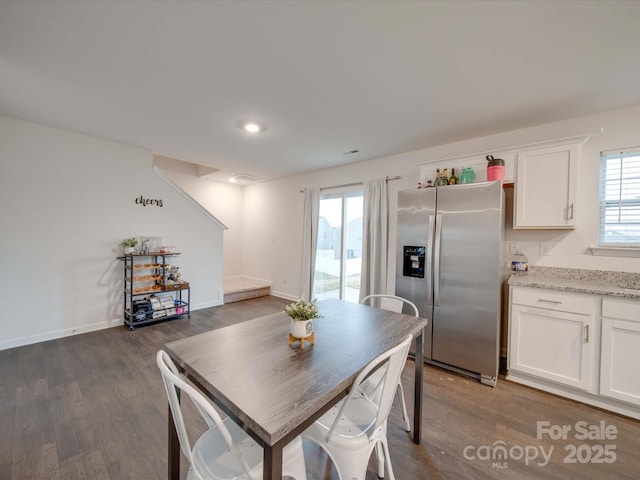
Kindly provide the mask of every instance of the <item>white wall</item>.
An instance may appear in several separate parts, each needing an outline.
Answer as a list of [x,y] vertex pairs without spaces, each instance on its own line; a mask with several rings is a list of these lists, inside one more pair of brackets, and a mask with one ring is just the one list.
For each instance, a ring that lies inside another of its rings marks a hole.
[[[184,278],[192,283],[194,308],[222,303],[222,230],[152,172],[152,155],[148,151],[0,116],[0,303],[2,307],[0,349],[66,335],[121,324],[121,264],[115,258],[121,238],[132,235],[162,235],[182,253],[179,262]],[[587,248],[597,242],[599,151],[640,145],[640,106],[622,109],[475,139],[241,187],[219,183],[201,194],[194,188],[185,189],[229,227],[224,259],[225,275],[244,274],[273,281],[272,292],[292,298],[299,297],[303,194],[299,191],[307,187],[326,187],[388,176],[403,177],[389,183],[390,225],[389,290],[395,286],[395,242],[397,190],[416,187],[419,164],[444,158],[550,140],[605,129],[584,146],[579,167],[577,217],[577,229],[570,231],[507,231],[507,241],[518,241],[534,265],[640,272],[640,259],[592,256]],[[140,195],[164,200],[163,208],[136,205],[133,200]],[[550,256],[538,256],[539,241],[550,241],[552,248]]]
[[[397,203],[397,190],[411,188],[417,183],[414,153],[409,153],[372,161],[323,170],[308,174],[289,177],[273,181],[245,186],[243,240],[244,244],[243,271],[249,275],[273,281],[272,291],[276,294],[291,298],[300,297],[300,266],[302,235],[302,218],[304,195],[301,191],[305,188],[320,188],[362,181],[368,179],[400,175],[402,179],[389,182],[389,192],[390,211],[394,217]],[[395,217],[392,226],[395,230]]]
[[239,275],[245,273],[240,270],[242,263],[242,242],[243,186],[210,180],[205,177],[198,177],[198,166],[194,164],[164,157],[154,156],[153,163],[164,171],[167,176],[224,224],[227,228],[224,232],[223,276]]
[[[570,231],[513,231],[509,220],[506,235],[507,241],[518,241],[533,265],[640,272],[640,258],[594,257],[587,248],[596,244],[598,227],[598,183],[600,151],[640,145],[640,106],[627,108],[454,143],[407,153],[252,185],[245,186],[243,233],[244,242],[242,268],[244,273],[273,281],[273,293],[294,297],[300,295],[300,270],[303,194],[299,191],[307,187],[325,187],[383,177],[400,175],[402,179],[389,182],[390,222],[390,246],[388,282],[391,292],[395,285],[395,244],[397,197],[397,190],[417,187],[419,165],[426,162],[491,150],[501,151],[511,147],[546,141],[604,130],[603,134],[592,137],[583,149],[579,165],[577,214],[577,228]],[[539,257],[539,245],[540,241],[548,241],[553,245],[549,256]]]
[[[122,263],[115,257],[121,253],[119,242],[126,236],[161,235],[182,254],[175,263],[179,265],[184,279],[192,284],[192,309],[222,304],[222,228],[197,209],[153,172],[151,153],[140,149],[0,116],[0,303],[2,307],[0,349],[122,324]],[[136,205],[135,200],[139,195],[163,200],[163,207]]]

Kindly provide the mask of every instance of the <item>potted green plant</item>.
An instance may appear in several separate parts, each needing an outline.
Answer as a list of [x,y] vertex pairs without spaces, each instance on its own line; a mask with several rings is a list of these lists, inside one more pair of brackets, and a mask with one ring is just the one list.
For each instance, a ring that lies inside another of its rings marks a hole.
[[121,243],[121,244],[124,248],[124,254],[130,254],[134,252],[134,247],[137,245],[138,241],[135,237],[128,237],[130,238],[125,238]]
[[288,305],[284,307],[284,312],[291,318],[290,331],[291,335],[296,338],[301,339],[309,337],[313,332],[313,320],[321,317],[316,304],[317,298],[310,301],[305,300],[303,296],[296,302]]

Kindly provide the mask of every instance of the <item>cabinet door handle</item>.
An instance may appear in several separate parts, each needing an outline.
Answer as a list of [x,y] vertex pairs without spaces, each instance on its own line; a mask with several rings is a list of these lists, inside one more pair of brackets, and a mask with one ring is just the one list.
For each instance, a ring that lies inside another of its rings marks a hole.
[[584,328],[584,343],[589,343],[589,325],[585,325]]
[[563,304],[562,303],[561,301],[557,301],[540,298],[539,297],[538,302],[554,304],[555,305]]
[[571,203],[568,208],[568,220],[572,220],[574,216],[574,203]]

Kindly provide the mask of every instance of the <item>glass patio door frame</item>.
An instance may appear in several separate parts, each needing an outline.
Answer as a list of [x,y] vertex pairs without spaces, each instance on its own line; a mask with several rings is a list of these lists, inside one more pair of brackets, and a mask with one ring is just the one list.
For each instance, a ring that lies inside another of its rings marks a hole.
[[[339,288],[338,290],[340,299],[345,299],[346,295],[347,265],[346,237],[348,233],[347,229],[348,217],[348,198],[353,197],[363,197],[364,194],[362,185],[355,185],[336,189],[329,189],[325,190],[320,193],[320,205],[323,200],[334,199],[341,199],[340,237],[339,276]],[[317,271],[317,261],[316,263],[316,273]],[[362,210],[362,216],[365,214]]]

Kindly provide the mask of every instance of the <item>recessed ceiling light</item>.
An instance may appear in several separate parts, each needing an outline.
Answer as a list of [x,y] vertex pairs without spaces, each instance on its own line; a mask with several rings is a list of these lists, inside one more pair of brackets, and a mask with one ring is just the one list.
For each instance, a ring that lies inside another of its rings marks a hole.
[[235,177],[231,177],[227,180],[232,183],[236,183],[236,179]]
[[242,121],[238,123],[238,127],[249,133],[257,133],[262,131],[266,129],[265,128],[264,125],[254,121]]

